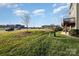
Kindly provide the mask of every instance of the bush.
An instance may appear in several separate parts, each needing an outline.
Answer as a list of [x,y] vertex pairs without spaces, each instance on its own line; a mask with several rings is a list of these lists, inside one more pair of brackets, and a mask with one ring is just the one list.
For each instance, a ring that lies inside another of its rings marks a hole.
[[4,30],[6,31],[14,31],[14,30],[13,26],[12,28],[8,28]]
[[79,29],[71,29],[69,32],[70,35],[73,36],[78,36],[79,38]]
[[55,30],[57,31],[61,31],[64,30],[60,27],[56,27]]

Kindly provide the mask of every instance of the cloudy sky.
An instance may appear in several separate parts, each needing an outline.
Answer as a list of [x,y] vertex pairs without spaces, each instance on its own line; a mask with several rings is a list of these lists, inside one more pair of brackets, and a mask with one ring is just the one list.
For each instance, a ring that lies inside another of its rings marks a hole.
[[11,3],[7,4],[9,3],[5,3],[1,4],[0,2],[0,24],[24,24],[22,22],[22,18],[20,17],[24,14],[26,14],[30,15],[31,18],[30,19],[29,26],[34,26],[49,25],[50,24],[61,25],[62,19],[64,17],[68,17],[69,4],[63,3],[63,4],[49,3],[34,3],[36,4],[32,3],[33,4],[27,3],[20,3],[14,4],[16,3],[9,4]]

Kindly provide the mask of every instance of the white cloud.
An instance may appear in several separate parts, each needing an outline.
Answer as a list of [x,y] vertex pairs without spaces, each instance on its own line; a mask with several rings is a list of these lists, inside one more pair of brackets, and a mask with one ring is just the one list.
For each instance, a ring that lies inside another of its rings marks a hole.
[[8,4],[7,7],[10,8],[17,8],[18,6],[18,4]]
[[64,5],[62,6],[61,6],[57,8],[56,7],[53,11],[53,15],[54,14],[58,13],[64,9],[69,7],[69,5]]
[[12,3],[0,3],[0,7],[7,7],[11,8],[10,7],[12,8],[15,7],[13,8],[18,7],[18,4]]
[[9,3],[0,3],[0,7],[3,7],[7,5]]
[[34,10],[32,13],[35,15],[44,15],[45,11],[45,9],[36,9],[38,10]]
[[14,12],[14,14],[18,16],[22,16],[26,14],[29,14],[29,11],[20,9],[16,9]]
[[52,6],[52,7],[56,7],[57,5],[55,2]]

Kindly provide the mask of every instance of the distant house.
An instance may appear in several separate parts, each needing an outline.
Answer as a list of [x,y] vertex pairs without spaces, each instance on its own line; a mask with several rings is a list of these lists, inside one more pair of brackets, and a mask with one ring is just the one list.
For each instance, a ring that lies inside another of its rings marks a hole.
[[62,25],[63,29],[63,31],[67,32],[72,29],[79,29],[79,4],[77,3],[72,3],[70,4],[69,13],[69,17],[68,18],[64,18],[63,21]]

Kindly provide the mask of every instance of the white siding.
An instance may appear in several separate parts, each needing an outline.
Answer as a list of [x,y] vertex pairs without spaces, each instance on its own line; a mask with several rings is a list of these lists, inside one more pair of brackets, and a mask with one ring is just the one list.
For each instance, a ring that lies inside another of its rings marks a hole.
[[76,26],[78,30],[79,28],[79,2],[77,5],[77,22],[76,20],[77,26]]
[[74,17],[75,18],[70,20],[73,21],[75,20],[75,29],[79,28],[78,27],[77,18],[77,3],[72,3],[72,4],[69,15],[70,18]]

